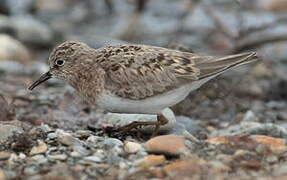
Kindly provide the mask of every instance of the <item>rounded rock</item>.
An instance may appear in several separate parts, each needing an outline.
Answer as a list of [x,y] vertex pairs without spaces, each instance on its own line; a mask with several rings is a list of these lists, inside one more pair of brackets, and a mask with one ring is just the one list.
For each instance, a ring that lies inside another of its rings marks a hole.
[[141,144],[135,142],[127,141],[124,143],[124,151],[127,153],[133,154],[138,152],[140,151],[142,147],[141,148]]
[[154,138],[151,139],[145,143],[145,147],[148,152],[156,153],[160,153],[170,155],[178,155],[185,154],[189,151],[188,150],[185,144],[185,139],[183,136],[171,135],[165,135],[161,136],[158,136]]

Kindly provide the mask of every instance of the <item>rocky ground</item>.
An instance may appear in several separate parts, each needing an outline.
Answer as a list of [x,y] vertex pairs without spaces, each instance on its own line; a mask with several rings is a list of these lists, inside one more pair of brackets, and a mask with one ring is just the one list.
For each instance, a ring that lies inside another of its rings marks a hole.
[[[195,1],[151,0],[146,4],[141,1],[110,0],[94,1],[90,0],[82,1],[34,0],[2,0],[0,6],[0,180],[16,179],[170,179],[287,179],[287,173],[287,50],[286,18],[287,4],[285,0],[267,0],[247,1],[213,0]],[[30,93],[27,88],[39,75],[47,70],[46,60],[53,46],[65,40],[77,40],[85,42],[95,48],[110,44],[129,43],[149,44],[206,54],[221,55],[255,50],[263,58],[260,62],[233,70],[211,81],[180,103],[165,112],[171,123],[164,128],[159,136],[151,138],[149,128],[136,130],[126,133],[119,132],[118,127],[136,120],[156,120],[154,115],[129,115],[105,113],[95,107],[90,107],[77,96],[72,88],[58,80],[51,80]]]

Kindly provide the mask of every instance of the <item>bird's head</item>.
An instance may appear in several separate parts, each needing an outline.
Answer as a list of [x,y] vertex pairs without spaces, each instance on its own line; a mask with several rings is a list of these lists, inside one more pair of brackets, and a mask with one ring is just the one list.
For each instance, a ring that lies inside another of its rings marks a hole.
[[91,65],[87,62],[84,61],[91,61],[94,49],[91,48],[87,45],[83,43],[71,41],[69,41],[61,44],[54,48],[48,60],[49,68],[48,72],[45,73],[28,88],[29,90],[33,90],[35,87],[51,78],[56,78],[61,79],[68,82],[76,76],[79,69],[83,69],[81,70],[88,69],[84,67]]

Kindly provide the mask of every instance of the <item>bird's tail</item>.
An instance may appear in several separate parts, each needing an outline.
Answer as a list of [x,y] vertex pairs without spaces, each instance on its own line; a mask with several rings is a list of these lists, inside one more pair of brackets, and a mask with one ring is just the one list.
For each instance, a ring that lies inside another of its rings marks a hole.
[[249,53],[244,53],[233,55],[226,56],[222,57],[208,57],[203,60],[195,62],[195,67],[199,69],[200,71],[199,79],[202,79],[220,74],[231,68],[232,68],[246,64],[257,61],[259,59],[256,52],[247,52]]

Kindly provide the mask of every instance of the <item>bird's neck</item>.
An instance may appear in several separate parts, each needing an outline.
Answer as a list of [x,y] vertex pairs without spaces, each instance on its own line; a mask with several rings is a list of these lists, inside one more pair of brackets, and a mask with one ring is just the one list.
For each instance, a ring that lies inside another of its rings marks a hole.
[[94,67],[93,69],[92,67],[88,69],[81,69],[80,71],[76,71],[79,72],[72,78],[70,80],[69,84],[76,89],[80,96],[90,103],[94,104],[96,100],[97,95],[98,95],[103,91],[104,87],[104,79],[105,75],[104,71],[100,68]]

